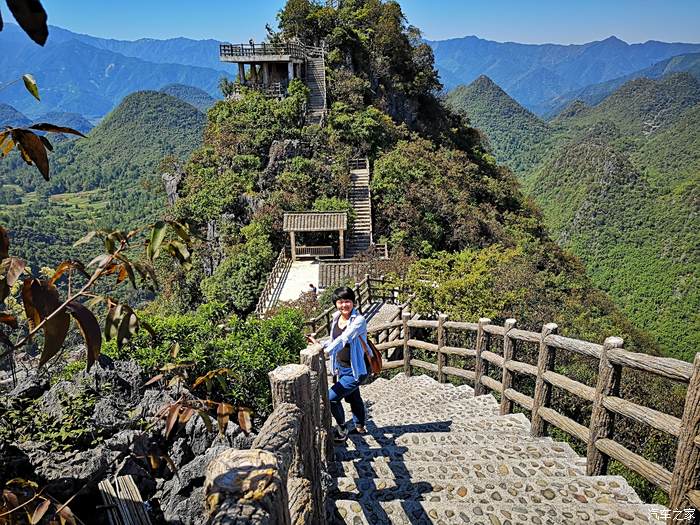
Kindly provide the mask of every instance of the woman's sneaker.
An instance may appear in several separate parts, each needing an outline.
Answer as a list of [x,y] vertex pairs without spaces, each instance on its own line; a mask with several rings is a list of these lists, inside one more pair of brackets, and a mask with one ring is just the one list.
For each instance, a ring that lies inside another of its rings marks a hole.
[[333,438],[336,443],[343,443],[347,440],[348,434],[348,429],[344,426],[336,426],[333,430]]
[[363,435],[367,433],[366,429],[364,425],[356,425],[354,429],[350,432],[350,434],[355,435]]

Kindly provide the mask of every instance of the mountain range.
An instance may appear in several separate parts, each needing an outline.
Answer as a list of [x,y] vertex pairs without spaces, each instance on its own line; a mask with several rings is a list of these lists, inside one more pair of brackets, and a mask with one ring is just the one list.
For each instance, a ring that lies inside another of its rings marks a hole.
[[[186,55],[193,50],[181,38],[170,41],[149,41],[160,52],[140,53],[161,61],[154,62],[112,51],[109,47],[127,49],[134,45],[134,56],[140,43],[118,42],[79,35],[51,26],[51,37],[44,48],[37,46],[15,25],[8,23],[0,35],[0,49],[13,49],[13,53],[0,53],[0,84],[10,82],[30,71],[37,80],[42,100],[38,102],[26,93],[21,83],[0,90],[0,102],[9,104],[32,119],[48,111],[74,112],[89,117],[102,117],[110,111],[128,94],[141,90],[157,90],[169,84],[183,84],[198,88],[213,96],[218,96],[218,83],[225,74],[225,68],[216,69],[175,62],[197,62],[196,56]],[[208,48],[218,62],[218,49],[209,45]]]
[[553,101],[566,94],[587,86],[619,78],[644,69],[675,56],[700,52],[700,44],[668,43],[653,41],[637,44],[629,44],[615,37],[580,45],[500,43],[469,36],[468,37],[428,42],[433,49],[436,63],[443,83],[448,90],[462,84],[469,84],[481,75],[487,75],[525,108],[539,114],[551,112],[555,105]]
[[582,258],[593,282],[608,293],[638,326],[652,332],[668,355],[689,360],[700,342],[700,323],[697,314],[700,304],[700,261],[697,256],[700,243],[697,220],[700,198],[700,81],[689,73],[672,73],[657,79],[635,78],[624,83],[597,104],[573,103],[555,118],[546,122],[521,106],[492,80],[482,76],[469,85],[457,88],[448,95],[447,103],[467,116],[488,138],[495,156],[514,170],[526,190],[543,211],[546,224],[560,244]]
[[[0,48],[14,51],[0,55],[0,85],[31,71],[37,79],[43,94],[41,105],[26,94],[20,84],[0,91],[0,103],[7,103],[32,119],[48,111],[79,113],[93,120],[102,117],[117,105],[125,95],[140,90],[157,90],[173,83],[197,87],[213,97],[219,97],[218,82],[222,76],[235,76],[234,67],[219,62],[217,39],[195,40],[185,38],[124,40],[106,39],[77,33],[50,25],[50,37],[45,48],[38,47],[15,25],[7,23],[0,35]],[[469,36],[462,38],[426,42],[433,47],[436,65],[446,89],[470,83],[481,75],[489,76],[522,106],[539,115],[557,113],[576,98],[591,104],[597,103],[630,78],[642,77],[657,78],[669,72],[697,71],[700,44],[649,41],[641,44],[628,44],[615,37],[579,45],[502,43]]]

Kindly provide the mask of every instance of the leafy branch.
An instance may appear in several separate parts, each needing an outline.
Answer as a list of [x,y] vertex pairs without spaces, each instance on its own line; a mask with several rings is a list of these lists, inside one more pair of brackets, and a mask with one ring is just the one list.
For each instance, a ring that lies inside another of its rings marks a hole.
[[[100,230],[91,232],[74,244],[79,245],[85,243],[96,237],[102,238],[107,253],[96,256],[87,266],[76,260],[63,261],[47,281],[28,276],[22,282],[21,299],[29,325],[28,333],[13,343],[5,332],[0,331],[0,343],[10,348],[0,356],[0,361],[26,344],[42,329],[44,336],[44,347],[39,360],[39,368],[57,355],[64,343],[69,330],[71,316],[75,320],[87,347],[87,369],[91,368],[99,356],[102,343],[102,330],[90,306],[105,301],[107,308],[104,335],[106,340],[116,339],[120,347],[142,327],[151,331],[147,323],[141,323],[133,309],[128,305],[118,303],[111,298],[89,293],[101,278],[110,275],[116,275],[116,285],[128,281],[134,289],[138,288],[136,274],[140,277],[142,283],[151,282],[157,288],[157,277],[152,263],[162,253],[168,254],[185,269],[191,268],[190,237],[187,227],[174,221],[159,221],[154,224],[127,232]],[[9,255],[9,237],[6,231],[0,226],[0,304],[4,303],[21,275],[25,272],[26,264],[23,260]],[[55,283],[66,274],[70,279],[75,272],[86,277],[87,281],[74,292],[69,290],[67,298],[62,301]],[[133,260],[126,253],[147,231],[149,237],[143,241],[145,259]],[[0,322],[14,329],[18,328],[17,317],[10,312],[0,311]],[[93,266],[97,266],[91,276],[85,269]],[[80,298],[91,298],[88,304],[81,303]]]

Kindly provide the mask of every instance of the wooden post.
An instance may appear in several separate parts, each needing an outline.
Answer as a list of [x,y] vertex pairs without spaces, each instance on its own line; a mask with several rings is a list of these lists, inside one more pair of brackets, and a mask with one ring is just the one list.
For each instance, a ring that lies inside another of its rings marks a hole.
[[354,290],[355,290],[357,305],[357,309],[360,314],[362,314],[363,313],[362,308],[362,290],[361,283],[356,283]]
[[487,389],[481,382],[481,377],[487,373],[487,367],[488,363],[481,358],[481,353],[486,350],[488,342],[488,334],[484,331],[483,326],[491,322],[490,318],[480,318],[478,322],[476,345],[475,378],[474,396],[484,395],[487,393]]
[[324,503],[322,497],[320,452],[316,446],[314,418],[315,410],[312,404],[319,403],[318,397],[312,397],[311,372],[308,366],[297,364],[292,364],[279,367],[269,373],[274,408],[281,403],[293,403],[302,410],[302,418],[295,456],[289,471],[290,478],[304,478],[309,482],[310,500],[312,507],[312,518],[310,523],[325,523]]
[[327,332],[327,335],[329,336],[333,335],[331,333],[332,317],[330,313],[331,312],[327,310],[325,314],[325,324]]
[[597,449],[596,440],[612,437],[614,424],[614,413],[605,408],[603,404],[606,396],[618,396],[621,376],[621,366],[610,363],[607,354],[611,348],[622,348],[623,340],[618,337],[608,337],[604,342],[600,358],[597,384],[590,422],[590,438],[587,448],[587,475],[606,475],[609,457]]
[[253,84],[258,84],[258,77],[257,66],[254,62],[250,65],[251,69],[251,77]]
[[500,410],[500,415],[511,414],[513,409],[513,404],[512,400],[508,399],[505,394],[506,390],[513,387],[513,375],[511,371],[507,369],[507,362],[513,359],[515,342],[508,334],[516,325],[516,320],[511,318],[506,320],[504,324],[503,358],[502,377],[502,390]]
[[318,426],[317,435],[319,438],[318,446],[320,450],[322,463],[326,464],[333,459],[333,453],[334,445],[331,436],[332,423],[328,395],[328,386],[325,356],[321,345],[312,345],[301,351],[300,356],[300,363],[307,366],[317,374],[318,382],[318,393],[320,401],[318,419],[316,423]]
[[291,254],[292,261],[296,261],[296,251],[295,232],[290,230],[289,234],[290,238]]
[[263,62],[262,67],[263,85],[267,87],[271,84],[270,81],[269,63],[264,63]]
[[446,378],[442,368],[447,365],[446,361],[447,357],[442,351],[442,349],[445,345],[445,333],[444,324],[448,317],[446,314],[441,313],[438,317],[437,340],[438,349],[437,353],[438,380],[440,383],[444,383]]
[[206,498],[206,510],[209,517],[208,523],[263,523],[243,518],[252,515],[266,515],[265,523],[287,525],[291,522],[287,489],[284,476],[280,475],[279,460],[273,452],[256,449],[242,450],[226,449],[209,463],[206,469],[204,487]]
[[368,305],[371,305],[372,301],[372,294],[370,278],[370,274],[366,272],[365,277],[365,281],[367,288],[367,301]]
[[344,235],[344,230],[339,230],[339,258],[342,259],[345,257]]
[[240,84],[243,85],[245,84],[245,67],[243,63],[238,63],[238,79]]
[[411,319],[411,312],[402,312],[402,319],[404,335],[403,341],[404,365],[404,372],[406,376],[411,377],[411,367],[410,362],[411,358],[411,354],[408,342],[410,338],[410,329],[407,322]]
[[545,435],[546,427],[546,422],[538,413],[539,407],[549,407],[551,396],[551,385],[543,379],[544,373],[554,368],[555,353],[554,348],[548,346],[545,342],[546,337],[557,332],[558,326],[552,322],[544,325],[542,329],[538,355],[537,374],[531,418],[531,436],[541,436]]
[[684,509],[693,507],[687,497],[689,491],[697,489],[700,484],[700,449],[695,443],[695,439],[700,432],[700,353],[697,353],[694,360],[694,369],[688,386],[681,425],[681,432],[679,436],[675,463],[669,495],[669,509]]
[[294,79],[295,78],[295,74],[294,65],[292,62],[289,62],[287,68],[288,66],[288,81],[290,81]]

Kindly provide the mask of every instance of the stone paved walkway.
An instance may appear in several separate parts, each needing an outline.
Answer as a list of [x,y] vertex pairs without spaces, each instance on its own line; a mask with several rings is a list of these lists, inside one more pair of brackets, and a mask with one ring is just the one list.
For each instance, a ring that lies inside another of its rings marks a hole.
[[335,483],[329,495],[329,524],[476,524],[480,525],[559,524],[620,525],[663,522],[656,518],[663,507],[644,504],[623,478],[616,476],[585,476],[586,462],[568,444],[530,436],[530,422],[522,413],[500,416],[498,403],[492,395],[475,397],[471,387],[440,384],[427,376],[406,377],[401,373],[390,380],[378,379],[361,389],[369,414],[366,436],[351,435],[346,445],[336,447],[336,456],[331,468]]

